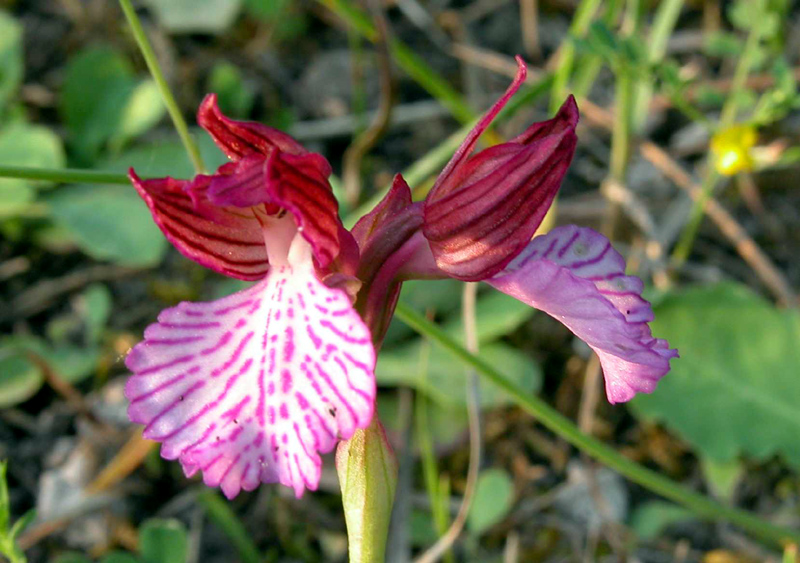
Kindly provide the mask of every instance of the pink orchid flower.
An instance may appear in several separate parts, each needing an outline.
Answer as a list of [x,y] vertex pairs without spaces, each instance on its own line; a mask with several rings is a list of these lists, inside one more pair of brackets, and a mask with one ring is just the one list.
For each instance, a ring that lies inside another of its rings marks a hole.
[[188,476],[201,470],[205,484],[219,487],[230,498],[261,483],[278,482],[293,488],[297,496],[318,486],[323,454],[371,423],[375,400],[375,358],[392,316],[402,282],[409,279],[481,280],[557,318],[599,353],[610,402],[627,401],[637,392],[651,392],[676,353],[650,334],[651,306],[641,298],[642,281],[624,274],[625,262],[604,237],[589,229],[561,227],[531,240],[556,194],[575,149],[578,111],[571,97],[553,120],[535,124],[513,141],[471,155],[479,137],[525,79],[523,61],[514,83],[463,142],[424,202],[413,202],[406,182],[398,175],[385,199],[348,231],[343,227],[329,182],[330,166],[321,155],[310,153],[287,135],[263,125],[231,120],[220,114],[213,94],[204,99],[197,119],[231,160],[212,175],[198,175],[192,180],[160,179],[142,180],[131,170],[130,177],[167,238],[187,257],[222,274],[258,283],[229,297],[211,303],[183,303],[163,311],[125,361],[132,374],[126,385],[130,420],[145,425],[143,437],[162,442],[162,457],[179,460]]

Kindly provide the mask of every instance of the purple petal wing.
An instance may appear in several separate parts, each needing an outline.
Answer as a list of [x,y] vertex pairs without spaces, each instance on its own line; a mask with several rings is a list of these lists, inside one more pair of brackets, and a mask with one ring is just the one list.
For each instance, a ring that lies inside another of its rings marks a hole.
[[131,420],[145,425],[144,437],[162,442],[162,457],[179,460],[188,476],[200,470],[207,486],[219,486],[229,499],[242,490],[253,490],[260,483],[277,482],[292,487],[299,498],[305,489],[317,489],[321,468],[320,453],[330,452],[338,441],[350,438],[356,429],[369,426],[375,401],[374,352],[369,332],[342,290],[330,289],[316,279],[308,255],[308,267],[274,266],[265,279],[251,288],[212,303],[183,303],[162,312],[157,323],[146,329],[144,341],[133,348],[125,363],[133,373],[125,387]]
[[647,323],[653,319],[652,307],[641,296],[643,285],[639,278],[625,275],[625,262],[621,255],[612,248],[609,240],[591,229],[564,225],[534,239],[498,276],[486,281],[496,288],[558,319],[597,353],[604,371],[607,397],[611,403],[629,401],[637,392],[652,393],[659,379],[669,371],[669,359],[677,357],[677,351],[670,349],[666,340],[653,338]]
[[193,181],[180,180],[169,178],[142,180],[131,169],[129,175],[134,186],[148,206],[156,223],[170,242],[184,255],[202,265],[228,276],[245,280],[255,280],[263,278],[269,268],[261,226],[251,210],[215,206],[197,195],[200,186],[211,181],[209,176],[199,176]]

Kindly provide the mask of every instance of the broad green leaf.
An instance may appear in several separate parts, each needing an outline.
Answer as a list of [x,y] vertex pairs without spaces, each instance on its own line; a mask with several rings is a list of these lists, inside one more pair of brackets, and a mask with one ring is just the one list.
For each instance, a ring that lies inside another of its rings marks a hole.
[[[130,168],[134,168],[138,175],[144,178],[169,176],[185,179],[192,178],[196,173],[186,153],[186,148],[176,140],[134,147],[111,159],[101,161],[96,168],[106,171],[115,171],[127,173]],[[200,131],[194,131],[194,136],[197,140],[200,151],[206,166],[212,170],[227,162],[227,158],[216,146],[208,135]]]
[[[498,291],[491,290],[479,295],[476,301],[475,314],[478,340],[482,343],[486,343],[511,333],[531,317],[536,310],[514,298]],[[464,329],[460,314],[454,314],[445,324],[443,328],[450,336],[464,342]]]
[[675,523],[690,520],[695,517],[691,511],[683,507],[664,501],[650,501],[638,507],[632,514],[630,525],[636,532],[637,537],[643,540],[650,540],[656,538],[668,526]]
[[147,521],[140,527],[139,548],[142,563],[185,563],[188,547],[187,534],[183,525],[177,520],[152,519]]
[[220,109],[227,115],[239,118],[245,118],[250,114],[255,98],[255,93],[252,87],[244,81],[241,70],[236,66],[227,62],[220,62],[213,67],[209,77],[207,91],[217,93]]
[[[413,280],[403,283],[400,299],[408,305],[423,314],[430,312],[439,315],[444,315],[457,311],[461,303],[462,283],[453,279],[431,281],[425,280]],[[384,346],[403,340],[416,333],[399,320],[394,320],[390,325],[384,340]]]
[[240,11],[242,0],[145,0],[146,4],[151,8],[161,24],[171,32],[182,33],[220,33],[229,28]]
[[68,553],[62,554],[55,559],[53,563],[92,563],[90,559],[83,555],[79,553],[75,552],[76,553]]
[[127,141],[145,133],[159,122],[166,112],[161,96],[155,81],[148,79],[139,83],[131,93],[124,108],[118,127],[114,132],[111,146],[120,147]]
[[1,116],[6,105],[16,92],[22,81],[24,72],[23,57],[22,26],[6,11],[0,10],[0,114]]
[[[64,151],[60,139],[48,128],[17,122],[0,130],[0,165],[23,166],[47,168],[59,168],[65,165]],[[47,182],[36,182],[22,179],[0,178],[0,219],[11,216],[25,209],[27,205],[35,199],[35,188],[47,186]]]
[[508,514],[514,502],[514,488],[512,478],[502,469],[495,468],[482,471],[479,475],[473,501],[467,519],[467,527],[473,535],[480,535],[504,519]]
[[[427,363],[427,372],[423,378],[419,371],[422,342],[416,342],[383,351],[379,356],[376,371],[378,385],[389,386],[404,385],[414,387],[445,407],[466,406],[466,370],[456,362],[448,352],[435,344],[431,345]],[[496,342],[481,346],[479,355],[492,365],[502,365],[505,373],[518,385],[531,393],[535,393],[539,390],[542,379],[540,368],[533,360],[507,344]],[[489,408],[511,403],[510,399],[494,385],[483,385],[480,392],[480,403],[483,408]]]
[[70,231],[76,242],[84,252],[98,260],[110,260],[122,265],[134,267],[147,267],[157,265],[161,260],[167,248],[167,242],[154,222],[146,205],[132,187],[116,185],[69,185],[51,193],[47,199],[53,218]]
[[0,349],[0,408],[5,408],[25,401],[30,398],[39,390],[43,382],[43,375],[41,369],[18,351],[3,345]]
[[102,284],[98,283],[90,286],[81,294],[78,303],[79,312],[84,318],[88,334],[88,341],[94,343],[99,341],[103,331],[110,316],[113,304],[111,294],[108,288]]
[[662,421],[695,447],[702,454],[717,462],[729,462],[743,453],[761,461],[779,453],[794,467],[800,467],[800,317],[796,311],[779,310],[743,286],[729,283],[694,288],[666,296],[655,309],[654,335],[666,339],[679,350],[681,357],[672,362],[672,370],[661,380],[653,395],[639,395],[630,405],[638,417]]
[[744,475],[745,471],[744,463],[737,459],[727,462],[718,462],[706,457],[701,457],[701,467],[706,483],[715,496],[727,502],[731,502],[736,488]]
[[128,107],[128,102],[136,87],[136,81],[132,70],[128,62],[121,54],[110,48],[104,47],[94,47],[85,50],[70,59],[67,69],[61,97],[61,112],[70,134],[71,143],[80,157],[88,163],[92,162],[105,142],[119,131]]
[[123,552],[119,551],[115,551],[105,555],[100,561],[100,563],[139,563],[136,557],[128,553]]

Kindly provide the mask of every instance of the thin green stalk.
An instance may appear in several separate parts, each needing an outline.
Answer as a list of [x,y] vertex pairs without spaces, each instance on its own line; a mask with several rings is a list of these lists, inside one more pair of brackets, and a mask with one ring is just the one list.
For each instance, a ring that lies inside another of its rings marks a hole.
[[581,0],[575,14],[569,30],[569,37],[562,45],[558,54],[557,67],[554,73],[554,78],[551,91],[550,108],[551,112],[557,111],[561,102],[567,95],[575,57],[575,45],[571,39],[581,37],[586,33],[601,4],[601,0]]
[[[685,0],[663,0],[658,6],[650,29],[647,53],[647,61],[651,66],[659,64],[664,59],[669,38],[673,32]],[[654,89],[654,77],[649,75],[639,82],[636,94],[635,127],[637,131],[643,126],[647,116]]]
[[629,160],[631,141],[631,132],[633,119],[634,101],[634,88],[635,84],[631,69],[623,67],[617,71],[615,88],[616,92],[615,115],[612,131],[610,168],[610,176],[619,183],[624,183]]
[[56,183],[92,183],[129,185],[130,181],[126,175],[121,173],[76,169],[57,169],[11,166],[0,166],[0,178],[13,178],[30,180],[45,181]]
[[[454,117],[462,123],[470,123],[475,118],[475,114],[459,93],[421,58],[414,53],[409,47],[399,40],[393,39],[390,43],[390,50],[393,58],[407,74],[450,110]],[[375,42],[378,38],[376,30],[369,17],[347,0],[317,0],[333,12],[359,33],[370,41]]]
[[[605,62],[601,55],[589,54],[584,57],[574,74],[571,91],[579,99],[588,96],[598,74],[602,68]],[[624,6],[624,0],[609,0],[603,18],[604,24],[610,28],[615,28],[620,15]]]
[[[733,125],[737,116],[741,95],[745,87],[747,78],[754,64],[765,26],[756,21],[750,31],[745,46],[734,73],[730,91],[722,108],[718,130],[724,130]],[[703,182],[701,195],[693,204],[688,221],[672,254],[671,258],[672,266],[676,268],[681,267],[691,253],[697,233],[704,217],[704,206],[712,195],[719,176],[714,166],[711,155],[706,160],[706,176]]]
[[800,542],[800,532],[774,525],[746,511],[722,505],[632,461],[596,439],[581,432],[574,423],[537,397],[526,392],[486,361],[470,353],[440,328],[400,301],[396,310],[398,318],[423,336],[440,345],[461,361],[474,368],[488,380],[500,388],[520,407],[557,435],[585,453],[634,482],[655,493],[686,507],[702,518],[714,521],[727,521],[763,540],[779,546],[787,541]]
[[702,185],[700,195],[691,208],[689,217],[687,223],[682,232],[671,256],[671,262],[673,267],[678,268],[683,265],[688,258],[691,251],[705,212],[705,205],[711,197],[714,191],[714,188],[720,176],[714,167],[710,157],[707,160],[707,172]]
[[197,145],[189,132],[187,125],[162,72],[156,56],[149,42],[139,19],[129,0],[118,0],[149,70],[156,83],[168,112],[197,173],[204,173],[205,169],[202,158]]
[[223,532],[231,542],[244,563],[259,563],[263,560],[258,549],[252,540],[250,535],[236,515],[231,509],[228,503],[224,502],[215,491],[206,491],[199,494],[197,498],[200,505],[205,509],[208,516]]

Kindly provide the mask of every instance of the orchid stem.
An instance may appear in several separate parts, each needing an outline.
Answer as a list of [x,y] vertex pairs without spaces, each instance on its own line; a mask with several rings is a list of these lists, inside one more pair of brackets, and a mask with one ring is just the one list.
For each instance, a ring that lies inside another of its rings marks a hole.
[[580,450],[639,485],[670,500],[686,507],[702,518],[714,521],[727,521],[763,540],[780,546],[785,542],[800,542],[800,532],[774,525],[746,511],[722,505],[630,460],[596,439],[581,432],[575,424],[539,398],[526,392],[486,361],[470,352],[449,336],[438,326],[400,301],[396,310],[397,317],[421,335],[442,346],[457,358],[475,369],[486,378],[508,394],[517,405],[554,433]]
[[183,144],[195,169],[198,174],[205,173],[205,167],[197,145],[189,132],[187,125],[160,67],[158,60],[146,35],[139,19],[129,0],[118,0],[123,11],[150,73],[155,81],[164,103]]
[[78,169],[58,169],[12,166],[0,166],[0,178],[12,178],[59,183],[83,183],[116,184],[126,185],[131,182],[125,174],[119,173]]

